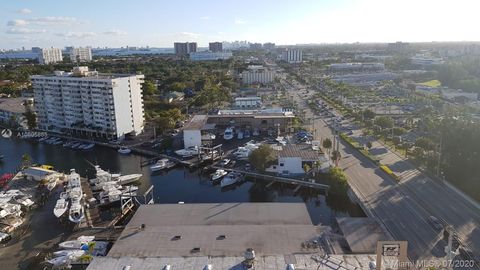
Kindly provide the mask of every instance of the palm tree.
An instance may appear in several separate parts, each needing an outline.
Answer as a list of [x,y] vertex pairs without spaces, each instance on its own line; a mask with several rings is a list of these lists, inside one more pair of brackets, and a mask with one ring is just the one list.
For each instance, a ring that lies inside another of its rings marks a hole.
[[322,146],[326,149],[327,149],[328,153],[330,153],[330,148],[331,150],[333,143],[332,145],[332,140],[328,138],[327,138],[323,140]]
[[341,153],[338,151],[336,150],[332,152],[332,159],[335,163],[335,166],[338,167],[338,163],[341,158]]

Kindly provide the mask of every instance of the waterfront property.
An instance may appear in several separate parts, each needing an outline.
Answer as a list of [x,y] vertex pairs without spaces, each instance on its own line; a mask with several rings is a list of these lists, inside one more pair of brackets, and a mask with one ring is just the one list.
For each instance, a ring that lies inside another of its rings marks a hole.
[[54,75],[37,75],[31,76],[32,83],[34,91],[35,107],[38,117],[38,128],[48,131],[110,139],[122,138],[126,135],[136,135],[144,131],[144,114],[142,90],[144,75],[101,74],[96,71],[89,71],[87,67],[74,67],[73,72],[56,71]]
[[317,163],[320,170],[326,171],[331,165],[329,158],[320,150],[313,149],[312,144],[288,144],[286,145],[273,147],[277,155],[277,163],[266,169],[266,171],[286,175],[300,175],[305,174],[305,163],[311,168],[314,168]]
[[24,98],[0,98],[0,123],[3,123],[7,125],[20,126],[26,128],[27,126],[27,121],[24,115],[26,112],[26,106],[24,105],[27,100]]

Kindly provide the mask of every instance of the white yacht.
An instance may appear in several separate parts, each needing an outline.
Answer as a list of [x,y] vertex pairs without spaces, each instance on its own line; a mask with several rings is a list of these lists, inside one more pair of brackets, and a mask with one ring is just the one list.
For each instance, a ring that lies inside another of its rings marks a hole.
[[76,239],[77,240],[72,240],[61,242],[59,245],[60,248],[65,249],[81,249],[82,246],[91,242],[95,239],[95,236],[81,236]]
[[238,131],[237,134],[237,139],[241,140],[242,139],[244,138],[244,133],[242,131]]
[[226,165],[230,164],[231,160],[229,159],[224,159],[218,164],[221,166],[228,166]]
[[235,184],[241,181],[242,180],[242,176],[241,173],[234,172],[230,172],[221,180],[221,184],[220,184],[222,188],[228,186]]
[[72,203],[69,212],[69,220],[72,222],[76,223],[80,223],[84,218],[84,209],[80,202],[81,201],[72,201]]
[[166,169],[168,169],[173,167],[177,164],[176,163],[170,160],[165,158],[166,159],[161,159],[157,161],[154,165],[150,166],[150,169],[152,172],[161,170]]
[[117,150],[118,153],[123,154],[129,154],[131,153],[131,149],[123,146],[121,147]]
[[53,256],[56,257],[68,256],[73,255],[75,256],[78,255],[82,256],[83,255],[86,253],[84,250],[66,249],[62,250],[61,250],[53,252]]
[[216,173],[213,173],[211,177],[211,181],[216,182],[218,181],[226,175],[228,174],[228,172],[222,169],[218,169],[214,172]]
[[65,214],[68,208],[69,203],[68,202],[68,201],[63,198],[59,198],[61,199],[58,199],[55,206],[53,211],[55,216],[58,218]]
[[133,174],[125,175],[117,174],[113,174],[104,170],[100,168],[101,167],[97,165],[95,166],[96,172],[96,178],[92,179],[89,180],[90,184],[95,185],[99,183],[115,181],[116,183],[120,185],[124,185],[129,184],[135,182],[139,179],[141,178],[142,174]]
[[193,155],[198,155],[199,151],[199,148],[196,146],[192,146],[185,149],[176,150],[175,153],[176,154],[180,156],[185,158],[195,156]]
[[229,127],[225,129],[224,134],[223,136],[224,140],[230,140],[234,138],[234,133],[232,128],[230,127]]

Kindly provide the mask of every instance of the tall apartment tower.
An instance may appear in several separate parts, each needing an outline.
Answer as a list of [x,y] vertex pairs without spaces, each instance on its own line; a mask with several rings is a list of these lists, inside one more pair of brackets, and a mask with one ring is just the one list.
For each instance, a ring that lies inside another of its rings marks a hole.
[[39,63],[42,64],[48,64],[55,63],[63,61],[62,50],[58,48],[43,48],[38,51],[39,55]]
[[87,48],[71,48],[69,51],[70,60],[73,62],[88,62],[92,60],[92,55],[91,48],[85,47]]
[[174,43],[175,54],[180,56],[189,54],[197,51],[197,43],[195,42],[185,42],[183,43],[177,42]]
[[74,67],[72,72],[57,71],[51,75],[32,75],[31,79],[34,92],[35,109],[37,114],[39,128],[44,130],[70,134],[110,139],[123,138],[126,134],[135,135],[140,134],[144,128],[144,114],[142,90],[142,85],[144,81],[144,75],[99,74],[95,71],[89,71],[87,66]]
[[223,51],[223,47],[222,42],[210,42],[209,45],[209,50],[212,52],[221,52]]
[[282,60],[283,60],[289,63],[301,63],[303,58],[302,51],[298,49],[286,49],[282,54]]

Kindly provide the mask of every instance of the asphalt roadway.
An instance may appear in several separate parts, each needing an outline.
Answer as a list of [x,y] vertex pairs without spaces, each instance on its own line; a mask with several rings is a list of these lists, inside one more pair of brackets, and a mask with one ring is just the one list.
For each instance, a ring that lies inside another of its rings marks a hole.
[[[475,254],[480,254],[480,210],[464,198],[453,192],[443,184],[433,180],[418,172],[411,174],[398,184],[389,176],[378,168],[378,166],[354,149],[341,141],[339,145],[339,150],[342,157],[338,165],[345,170],[350,185],[365,206],[374,217],[378,219],[395,240],[408,240],[408,254],[410,259],[414,261],[425,260],[439,260],[445,256],[444,248],[447,243],[442,239],[443,235],[442,230],[436,230],[428,221],[428,217],[432,215],[453,226],[461,239]],[[327,124],[329,118],[316,115],[308,108],[307,103],[310,99],[313,91],[301,91],[306,88],[290,85],[286,87],[288,93],[301,109],[305,109],[305,119],[312,118],[317,139],[324,138],[333,138],[332,130]],[[412,165],[398,157],[397,169],[407,171],[412,169]]]

